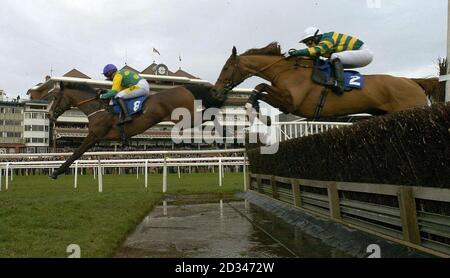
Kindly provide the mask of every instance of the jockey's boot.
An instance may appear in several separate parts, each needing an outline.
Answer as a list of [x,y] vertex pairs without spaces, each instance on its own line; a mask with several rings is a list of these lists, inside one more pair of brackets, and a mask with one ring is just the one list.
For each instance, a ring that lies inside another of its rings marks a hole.
[[116,98],[117,102],[119,105],[122,111],[122,116],[119,122],[118,121],[118,125],[122,125],[126,123],[130,122],[133,120],[131,116],[128,113],[127,106],[126,108],[125,100],[121,98]]
[[339,59],[335,59],[332,63],[333,65],[335,76],[335,82],[334,86],[333,91],[339,95],[341,95],[343,94],[345,90],[344,83],[344,70],[343,65]]

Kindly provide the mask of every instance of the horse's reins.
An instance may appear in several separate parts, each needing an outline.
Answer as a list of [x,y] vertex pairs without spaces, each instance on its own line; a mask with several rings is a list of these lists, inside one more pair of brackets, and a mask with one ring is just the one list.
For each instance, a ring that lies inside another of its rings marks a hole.
[[260,73],[262,73],[273,66],[279,62],[286,59],[284,58],[286,57],[283,57],[266,66],[259,70],[254,73],[256,75]]
[[[256,71],[250,70],[252,69],[246,69],[254,75],[258,75],[258,74],[262,73],[270,68],[281,61],[286,59],[288,58],[283,57],[266,66]],[[284,71],[282,71],[275,76],[272,83],[276,81],[279,76],[280,75],[285,72],[291,70],[291,68],[288,69]],[[296,65],[298,66],[293,68],[296,69],[297,67],[306,68],[312,68],[312,67],[304,65]]]
[[[92,101],[97,100],[97,97],[94,97],[89,99],[79,102],[81,103],[76,104],[75,107],[78,107],[84,104],[88,103]],[[101,109],[96,111],[92,113],[91,113],[88,115],[87,116],[88,118],[100,112],[106,111],[106,109]]]
[[93,97],[95,98],[92,98],[82,101],[79,103],[74,106],[77,107],[81,105],[85,104],[97,99],[97,97]]

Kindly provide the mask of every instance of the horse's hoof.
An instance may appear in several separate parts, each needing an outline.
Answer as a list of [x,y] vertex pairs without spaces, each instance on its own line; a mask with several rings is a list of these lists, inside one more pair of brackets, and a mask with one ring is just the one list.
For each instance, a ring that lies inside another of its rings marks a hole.
[[55,170],[50,176],[49,174],[49,178],[54,179],[52,180],[56,180],[58,178],[58,174]]

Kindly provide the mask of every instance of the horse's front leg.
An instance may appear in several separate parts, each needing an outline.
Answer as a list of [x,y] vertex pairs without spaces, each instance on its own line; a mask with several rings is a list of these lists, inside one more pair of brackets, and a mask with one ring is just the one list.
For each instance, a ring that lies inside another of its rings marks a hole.
[[[272,106],[280,109],[282,112],[287,113],[292,112],[294,109],[291,94],[287,91],[285,91],[273,86],[269,85],[265,83],[260,83],[262,84],[257,85],[254,90],[257,97],[259,99],[266,102]],[[268,94],[261,94],[265,92]]]
[[87,137],[84,140],[82,144],[79,148],[75,150],[71,157],[70,157],[56,170],[50,175],[50,178],[55,179],[57,179],[59,175],[67,171],[72,163],[79,158],[90,148],[96,144],[99,140],[96,135],[92,134],[94,133],[89,133]]

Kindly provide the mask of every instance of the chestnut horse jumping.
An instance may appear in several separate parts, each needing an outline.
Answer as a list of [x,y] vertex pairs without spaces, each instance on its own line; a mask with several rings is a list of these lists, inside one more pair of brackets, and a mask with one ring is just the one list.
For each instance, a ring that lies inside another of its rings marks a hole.
[[439,82],[437,78],[431,79],[412,79],[383,75],[365,75],[365,87],[360,90],[355,90],[339,95],[332,93],[328,94],[325,101],[323,97],[324,86],[314,83],[311,78],[314,61],[305,57],[293,57],[285,58],[281,52],[278,43],[274,42],[261,49],[252,49],[238,56],[235,46],[232,50],[232,54],[226,62],[213,89],[216,93],[225,94],[251,76],[257,76],[269,81],[271,85],[263,83],[255,87],[255,92],[258,99],[262,100],[286,113],[288,112],[299,116],[309,118],[328,117],[360,113],[368,113],[376,115],[391,113],[419,106],[424,106],[428,104],[427,95],[436,99],[436,95],[443,94],[439,90]]
[[[117,124],[119,120],[118,115],[115,115],[108,111],[108,104],[98,99],[97,91],[88,85],[82,84],[65,83],[59,82],[60,88],[56,95],[50,108],[49,118],[52,123],[66,111],[73,107],[77,107],[88,117],[89,123],[89,131],[81,146],[56,170],[51,174],[51,178],[56,179],[61,174],[67,171],[72,163],[79,158],[90,148],[100,141],[105,140],[111,140],[120,141],[122,138],[120,130]],[[184,108],[189,110],[192,119],[195,112],[194,100],[199,99],[206,108],[213,107],[221,107],[226,99],[211,94],[211,88],[203,85],[186,85],[166,90],[162,92],[150,95],[147,100],[141,114],[135,117],[132,123],[124,125],[123,132],[125,138],[129,138],[135,135],[142,133],[151,127],[162,121],[171,121],[171,114],[174,109],[179,108]]]

